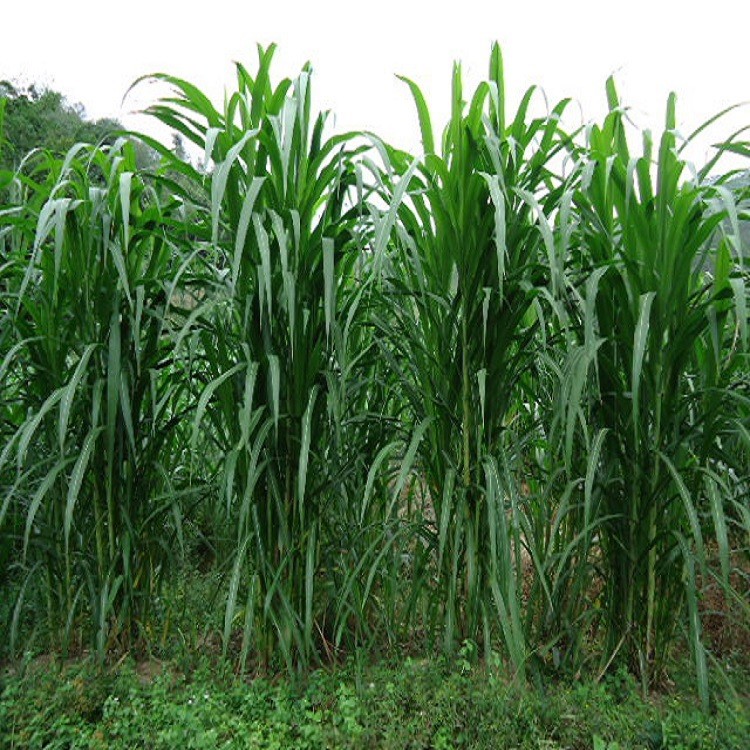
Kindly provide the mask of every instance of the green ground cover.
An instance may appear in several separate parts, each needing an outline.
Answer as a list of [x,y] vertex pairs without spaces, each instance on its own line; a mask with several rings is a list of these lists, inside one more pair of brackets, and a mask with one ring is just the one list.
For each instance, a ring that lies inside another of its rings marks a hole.
[[388,748],[392,749],[505,748],[544,750],[582,749],[745,750],[750,734],[750,695],[746,692],[748,672],[730,672],[735,685],[746,689],[738,694],[725,682],[716,685],[711,714],[705,715],[684,682],[658,692],[645,702],[634,679],[622,669],[600,680],[554,681],[532,690],[508,684],[503,672],[476,662],[471,647],[464,647],[456,663],[406,659],[397,666],[352,664],[335,669],[313,671],[303,680],[256,678],[252,680],[239,679],[220,665],[205,662],[186,670],[165,662],[123,662],[116,669],[101,671],[90,663],[76,663],[61,667],[45,661],[29,662],[16,675],[3,675],[0,699],[0,748],[152,748],[156,750],[234,748]]

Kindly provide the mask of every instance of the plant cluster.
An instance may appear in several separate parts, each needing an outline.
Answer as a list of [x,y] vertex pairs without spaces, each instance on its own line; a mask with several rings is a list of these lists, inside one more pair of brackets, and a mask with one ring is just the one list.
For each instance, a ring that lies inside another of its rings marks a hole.
[[215,566],[223,582],[223,650],[241,669],[283,663],[292,674],[363,647],[371,651],[396,645],[455,652],[501,653],[510,674],[522,682],[543,667],[575,672],[595,658],[602,673],[622,662],[648,687],[663,677],[674,644],[689,643],[702,700],[709,701],[702,593],[716,589],[742,627],[748,627],[747,577],[750,536],[747,248],[742,236],[750,194],[741,170],[715,175],[721,154],[749,155],[739,133],[717,147],[714,159],[697,171],[685,160],[671,96],[663,134],[634,153],[625,109],[608,81],[609,113],[602,123],[570,132],[564,127],[567,100],[540,112],[535,87],[508,113],[500,48],[493,46],[488,77],[465,99],[460,65],[454,69],[450,121],[437,140],[421,89],[406,78],[418,112],[424,154],[417,159],[369,133],[326,134],[326,114],[313,114],[310,66],[275,85],[269,74],[274,47],[260,50],[257,71],[236,64],[237,84],[219,109],[190,82],[159,73],[172,92],[147,110],[204,155],[201,165],[143,135],[141,140],[162,156],[159,168],[139,169],[132,141],[31,155],[16,172],[0,172],[0,585],[15,602],[6,615],[11,652],[35,639],[56,649],[91,648],[100,656],[149,644],[165,581],[187,561]]

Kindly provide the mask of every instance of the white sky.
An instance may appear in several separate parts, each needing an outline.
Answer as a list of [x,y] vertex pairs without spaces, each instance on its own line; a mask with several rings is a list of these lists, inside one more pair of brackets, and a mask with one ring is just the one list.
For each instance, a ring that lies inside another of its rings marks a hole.
[[[6,2],[1,12],[0,77],[44,82],[85,105],[90,117],[115,116],[131,127],[146,127],[128,112],[147,103],[154,92],[146,86],[120,106],[125,91],[137,76],[160,70],[189,79],[221,104],[225,87],[232,85],[232,60],[241,60],[252,70],[256,61],[255,43],[279,43],[273,69],[276,78],[293,77],[308,58],[313,63],[314,107],[334,110],[337,131],[366,127],[401,147],[417,150],[418,126],[409,91],[394,75],[401,72],[420,83],[430,106],[436,133],[441,130],[448,112],[452,60],[460,58],[465,66],[465,92],[470,92],[487,69],[491,41],[501,42],[506,67],[506,93],[513,108],[528,85],[540,84],[553,104],[566,95],[579,101],[586,119],[601,118],[605,110],[604,81],[615,72],[620,92],[638,124],[659,130],[668,91],[678,92],[678,117],[685,134],[726,105],[750,99],[750,67],[748,63],[750,0],[714,0],[698,3],[687,0],[627,0],[613,4],[606,0],[512,1],[455,0],[445,4],[420,0],[377,0],[368,4],[338,0],[207,0],[198,4],[168,0],[33,0]],[[713,131],[716,138],[729,133],[731,125],[750,121],[748,108]],[[707,144],[691,154],[698,162]]]

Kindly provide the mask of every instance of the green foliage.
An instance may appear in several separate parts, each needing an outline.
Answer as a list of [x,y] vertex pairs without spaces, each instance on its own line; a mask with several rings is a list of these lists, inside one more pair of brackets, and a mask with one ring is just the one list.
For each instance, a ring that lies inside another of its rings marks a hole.
[[[199,390],[190,446],[206,459],[233,543],[226,556],[231,569],[224,630],[225,651],[237,625],[242,625],[241,664],[251,649],[265,661],[278,649],[288,667],[307,666],[323,649],[339,648],[346,639],[362,637],[364,601],[355,600],[351,570],[364,579],[381,547],[382,531],[367,528],[383,516],[377,504],[359,513],[359,502],[378,444],[379,420],[365,413],[374,395],[369,336],[362,332],[364,237],[359,221],[362,209],[351,194],[357,183],[353,160],[357,152],[348,134],[325,139],[326,114],[312,117],[310,71],[307,65],[297,79],[271,84],[272,47],[259,50],[259,67],[254,76],[237,64],[237,91],[228,96],[224,112],[217,111],[204,95],[188,83],[169,76],[155,76],[175,87],[175,95],[148,110],[199,148],[214,165],[210,177],[188,167],[175,155],[169,166],[189,180],[198,204],[192,218],[193,246],[209,260],[194,279],[206,292],[206,300],[194,312],[195,330],[186,342],[194,351],[191,375]],[[342,565],[341,548],[366,558]]]
[[[31,604],[46,612],[50,641],[66,649],[80,618],[94,621],[89,636],[101,656],[115,637],[126,646],[145,620],[160,577],[182,537],[179,498],[184,486],[178,430],[187,409],[170,331],[180,313],[173,299],[181,253],[163,233],[171,207],[162,208],[154,191],[136,174],[135,153],[129,144],[120,140],[108,151],[78,145],[61,162],[40,156],[23,182],[16,209],[3,214],[0,224],[10,239],[5,257],[4,319],[8,326],[3,352],[3,390],[8,430],[0,464],[7,488],[0,519],[9,518],[9,535],[18,559],[16,574],[23,581],[15,613]],[[11,649],[18,640],[15,620],[10,631]],[[169,366],[170,378],[159,376]]]
[[[727,514],[746,491],[747,455],[738,445],[747,433],[748,410],[742,383],[747,366],[747,274],[740,251],[736,197],[721,184],[681,179],[685,167],[675,135],[675,97],[669,99],[665,126],[654,167],[651,136],[645,133],[643,155],[630,157],[623,112],[611,81],[607,84],[611,110],[602,126],[594,126],[580,155],[581,184],[574,201],[581,217],[574,232],[581,258],[576,261],[594,269],[587,283],[585,300],[570,323],[577,336],[569,356],[579,358],[583,366],[569,369],[569,378],[590,377],[587,399],[561,403],[561,419],[570,437],[579,424],[600,434],[598,482],[606,482],[591,513],[604,518],[599,528],[606,584],[603,596],[610,653],[623,645],[633,668],[640,672],[645,685],[662,671],[680,619],[674,616],[686,606],[690,623],[690,637],[703,698],[707,702],[706,668],[697,609],[695,567],[706,575],[705,534],[713,537],[719,546],[724,580],[728,580]],[[723,218],[734,217],[729,231],[715,247],[710,242]],[[711,507],[713,530],[701,521]],[[739,495],[731,486],[739,478]]]
[[[428,108],[417,85],[407,80],[417,106],[426,157],[416,170],[407,155],[391,152],[383,188],[399,219],[384,279],[377,325],[407,410],[406,425],[419,425],[419,481],[435,522],[427,528],[437,559],[439,584],[434,601],[440,605],[445,649],[451,650],[457,641],[487,633],[489,621],[499,621],[514,666],[522,676],[527,653],[520,612],[521,541],[518,532],[520,510],[515,488],[510,488],[508,464],[519,462],[518,448],[533,428],[533,402],[540,351],[538,301],[549,282],[558,285],[559,264],[545,217],[560,200],[562,182],[551,166],[568,139],[558,126],[567,102],[561,102],[548,117],[532,118],[527,112],[534,90],[527,91],[516,115],[507,118],[501,53],[497,44],[492,49],[489,78],[478,86],[467,108],[464,102],[460,66],[454,68],[451,117],[443,133],[441,153],[435,151]],[[393,169],[399,175],[398,185],[388,176]]]
[[117,121],[105,118],[95,121],[87,121],[82,105],[70,105],[62,94],[49,88],[32,85],[21,89],[9,81],[0,81],[0,101],[4,102],[4,121],[2,130],[5,144],[0,156],[0,168],[15,168],[30,151],[40,148],[48,149],[57,154],[64,154],[75,144],[81,142],[96,144],[106,143],[110,145],[114,142],[116,132],[123,128]]
[[155,676],[145,677],[145,666],[127,665],[116,673],[98,672],[86,664],[63,667],[29,664],[25,675],[5,679],[0,698],[0,747],[154,748],[325,748],[494,748],[499,746],[530,749],[575,747],[692,750],[742,750],[750,727],[750,705],[721,696],[712,716],[706,716],[686,697],[672,696],[659,705],[643,702],[633,682],[626,691],[609,684],[558,684],[550,694],[519,690],[493,678],[480,668],[464,674],[436,663],[407,660],[398,668],[383,666],[365,669],[358,688],[350,671],[312,672],[304,685],[256,679],[249,684],[217,671],[208,662],[188,676],[157,667]]
[[[63,94],[47,87],[34,84],[22,87],[9,81],[0,81],[0,140],[0,170],[15,170],[29,153],[38,149],[47,150],[57,156],[65,155],[75,144],[84,143],[100,146],[112,146],[123,131],[122,123],[112,118],[88,119],[84,107],[80,104],[71,104]],[[134,142],[138,166],[142,169],[155,168],[157,160],[155,153],[141,143]]]
[[[608,81],[609,115],[577,133],[565,129],[566,99],[548,111],[530,88],[509,115],[500,48],[492,47],[488,76],[465,102],[460,65],[454,69],[450,119],[438,139],[420,87],[404,78],[416,105],[425,154],[415,159],[368,133],[328,134],[326,114],[313,112],[309,64],[295,78],[271,79],[272,47],[259,49],[256,70],[236,64],[236,85],[219,109],[190,82],[156,73],[172,90],[147,110],[177,135],[172,147],[139,137],[161,160],[145,169],[127,138],[69,146],[62,134],[74,115],[57,94],[4,88],[0,111],[8,169],[0,169],[0,611],[9,650],[93,651],[101,664],[129,650],[174,655],[188,665],[196,649],[220,652],[241,673],[279,670],[305,677],[314,666],[396,650],[459,655],[459,672],[441,681],[411,664],[402,685],[370,693],[343,683],[326,692],[337,718],[328,729],[336,744],[380,742],[387,746],[481,744],[479,732],[510,732],[508,743],[571,743],[556,707],[529,691],[553,673],[573,677],[596,665],[596,680],[577,697],[605,710],[613,693],[634,694],[621,669],[637,677],[644,694],[662,682],[678,648],[689,646],[703,710],[711,708],[710,622],[727,614],[742,634],[750,629],[747,583],[750,566],[750,407],[747,222],[750,205],[746,174],[709,175],[723,152],[750,155],[747,144],[729,139],[704,168],[691,171],[682,156],[672,96],[658,147],[646,132],[641,153],[632,155],[624,108]],[[164,745],[221,742],[203,713],[170,704],[155,733]],[[498,707],[471,681],[483,656],[497,688],[500,673],[528,689]],[[306,708],[287,695],[287,744],[320,741]],[[110,705],[131,744],[143,713],[159,723],[158,710],[136,700],[137,714]],[[426,720],[400,705],[406,683],[436,700]],[[384,707],[402,719],[405,734],[370,720]],[[585,742],[628,743],[591,725]],[[467,721],[472,700],[486,707],[487,725]],[[664,718],[659,743],[686,743]],[[182,142],[203,151],[202,164],[190,162]],[[275,742],[260,722],[257,744]]]

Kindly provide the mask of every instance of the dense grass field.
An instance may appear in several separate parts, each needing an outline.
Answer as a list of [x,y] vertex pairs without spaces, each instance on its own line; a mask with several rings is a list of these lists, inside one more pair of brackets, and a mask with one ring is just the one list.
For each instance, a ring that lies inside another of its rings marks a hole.
[[[427,658],[428,692],[489,706],[494,690],[519,691],[520,701],[502,698],[486,720],[502,722],[528,704],[541,728],[516,746],[582,746],[564,738],[565,707],[582,689],[604,714],[618,680],[632,697],[666,689],[675,670],[687,675],[702,711],[739,711],[737,724],[747,730],[747,690],[717,701],[716,685],[733,685],[728,664],[746,670],[750,634],[750,370],[748,359],[748,170],[736,166],[750,155],[744,131],[722,136],[720,114],[686,138],[677,131],[676,96],[668,98],[662,133],[635,132],[611,79],[605,84],[609,115],[580,128],[566,100],[552,105],[532,86],[513,111],[505,100],[503,55],[492,47],[487,78],[464,92],[460,64],[454,69],[450,120],[436,133],[419,85],[404,77],[404,93],[414,98],[424,152],[407,154],[370,133],[331,133],[313,106],[311,68],[276,83],[270,46],[252,69],[236,64],[236,85],[219,108],[191,83],[164,74],[152,75],[171,91],[147,110],[203,155],[192,162],[145,135],[138,138],[161,156],[158,166],[138,168],[132,133],[107,146],[81,144],[62,155],[39,149],[0,176],[0,626],[0,656],[12,669],[3,699],[6,733],[32,721],[23,703],[46,693],[18,667],[43,655],[92,662],[86,669],[210,651],[213,666],[242,676],[287,674],[291,685],[363,660],[377,676],[380,660],[409,656],[376,690],[403,690],[412,666]],[[305,699],[272,682],[253,685],[276,705],[257,721],[279,721],[282,704],[307,728],[342,745],[377,729],[377,704],[349,672],[313,722]],[[421,745],[448,748],[456,724],[443,706]],[[707,130],[718,135],[708,164],[687,163],[684,147]],[[91,723],[92,738],[105,722],[136,732],[109,698]],[[643,727],[609,731],[586,724],[587,740],[630,742]],[[150,698],[118,672],[100,688]],[[670,710],[640,702],[636,721],[664,722]],[[244,688],[226,683],[216,710],[223,716]],[[172,712],[191,689],[181,683],[162,706]],[[409,746],[377,735],[381,746]],[[554,683],[561,696],[542,699]]]

